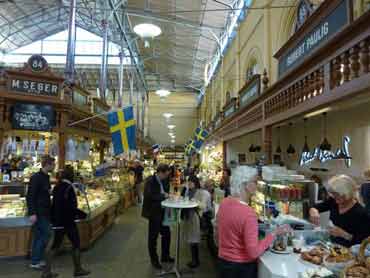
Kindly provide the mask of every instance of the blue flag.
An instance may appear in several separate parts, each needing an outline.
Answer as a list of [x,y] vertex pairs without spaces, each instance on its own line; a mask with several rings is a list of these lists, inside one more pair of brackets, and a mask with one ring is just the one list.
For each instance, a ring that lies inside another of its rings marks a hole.
[[207,130],[200,128],[202,127],[197,127],[199,128],[196,128],[194,141],[194,145],[196,149],[200,149],[208,135],[209,134]]
[[134,117],[133,108],[134,107],[130,106],[116,111],[110,112],[108,115],[108,122],[112,138],[113,147],[114,151],[114,155],[118,155],[123,153],[123,152],[136,149],[136,127]]
[[196,148],[194,144],[194,140],[190,139],[192,140],[189,140],[187,144],[185,144],[185,154],[188,156],[190,156],[195,152]]

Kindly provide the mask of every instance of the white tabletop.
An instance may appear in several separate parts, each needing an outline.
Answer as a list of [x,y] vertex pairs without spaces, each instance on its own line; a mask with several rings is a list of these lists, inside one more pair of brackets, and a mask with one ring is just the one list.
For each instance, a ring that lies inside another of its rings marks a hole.
[[197,202],[191,201],[187,201],[177,200],[179,201],[171,200],[166,200],[161,203],[162,205],[162,207],[173,208],[178,209],[195,208],[199,206]]
[[304,262],[300,259],[300,255],[294,253],[285,255],[276,254],[269,251],[267,251],[264,255],[260,257],[259,264],[259,278],[298,278],[300,273],[304,272],[308,269],[316,269],[320,267],[309,263]]

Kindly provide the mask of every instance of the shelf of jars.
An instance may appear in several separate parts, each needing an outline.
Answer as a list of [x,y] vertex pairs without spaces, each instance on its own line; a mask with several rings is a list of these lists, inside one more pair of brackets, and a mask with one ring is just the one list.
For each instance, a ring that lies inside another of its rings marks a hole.
[[308,211],[310,204],[314,204],[315,196],[317,196],[317,186],[313,181],[305,180],[283,180],[265,181],[258,181],[258,189],[256,194],[252,199],[252,205],[256,210],[258,215],[261,220],[275,216],[279,213],[287,215],[291,215],[300,219],[308,219]]

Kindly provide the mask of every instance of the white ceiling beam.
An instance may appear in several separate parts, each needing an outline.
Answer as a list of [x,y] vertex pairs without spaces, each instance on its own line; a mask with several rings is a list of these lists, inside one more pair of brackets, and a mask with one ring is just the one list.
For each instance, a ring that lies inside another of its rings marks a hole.
[[223,27],[213,26],[207,24],[203,24],[192,21],[185,20],[177,18],[171,18],[160,16],[156,14],[149,11],[147,11],[131,10],[130,8],[126,8],[128,15],[137,17],[146,18],[163,22],[171,23],[174,24],[184,26],[191,28],[201,29],[222,30],[223,30]]

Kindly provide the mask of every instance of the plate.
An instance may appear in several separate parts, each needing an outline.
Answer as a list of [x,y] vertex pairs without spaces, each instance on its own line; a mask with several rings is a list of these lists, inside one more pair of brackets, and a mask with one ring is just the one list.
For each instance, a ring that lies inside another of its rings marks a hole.
[[281,254],[291,254],[293,251],[293,249],[289,247],[285,250],[283,251],[276,250],[272,248],[270,248],[270,250],[272,253]]

